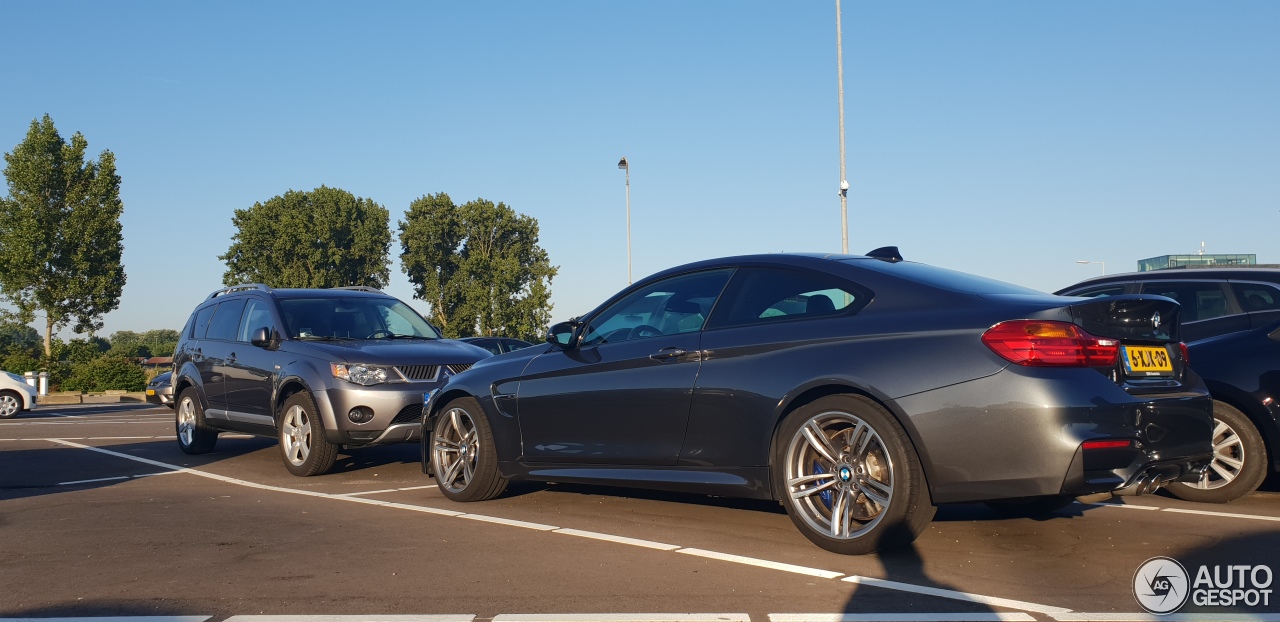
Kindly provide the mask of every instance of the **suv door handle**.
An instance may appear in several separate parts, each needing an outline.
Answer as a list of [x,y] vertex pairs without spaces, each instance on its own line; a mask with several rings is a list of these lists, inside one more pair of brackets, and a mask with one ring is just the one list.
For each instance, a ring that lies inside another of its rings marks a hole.
[[684,349],[676,347],[666,347],[661,349],[648,357],[654,360],[665,361],[675,359],[683,356],[688,353]]

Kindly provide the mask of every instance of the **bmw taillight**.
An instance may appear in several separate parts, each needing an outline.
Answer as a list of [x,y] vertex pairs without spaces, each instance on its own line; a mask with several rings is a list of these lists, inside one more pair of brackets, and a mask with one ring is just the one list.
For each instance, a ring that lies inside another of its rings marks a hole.
[[1034,366],[1098,367],[1116,365],[1119,349],[1119,340],[1095,337],[1073,324],[1065,322],[1037,320],[1015,320],[1000,323],[987,330],[982,337],[982,342],[1003,358],[1019,365]]

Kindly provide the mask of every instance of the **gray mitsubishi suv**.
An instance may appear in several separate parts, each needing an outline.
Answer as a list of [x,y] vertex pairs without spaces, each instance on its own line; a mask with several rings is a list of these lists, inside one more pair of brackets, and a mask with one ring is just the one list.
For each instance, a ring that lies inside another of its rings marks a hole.
[[258,283],[218,289],[195,309],[182,331],[174,357],[173,386],[178,444],[186,454],[212,452],[221,430],[277,437],[285,467],[296,476],[322,475],[333,466],[340,446],[363,446],[419,440],[423,395],[491,353],[475,346],[440,338],[440,334],[408,305],[373,288],[273,289]]

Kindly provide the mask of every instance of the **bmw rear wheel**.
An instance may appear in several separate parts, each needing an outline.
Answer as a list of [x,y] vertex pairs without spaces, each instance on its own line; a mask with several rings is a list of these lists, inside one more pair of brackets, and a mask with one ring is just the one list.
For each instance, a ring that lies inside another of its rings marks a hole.
[[795,526],[810,540],[824,549],[841,554],[864,554],[909,543],[926,527],[934,512],[920,462],[903,428],[881,405],[859,395],[833,395],[816,400],[792,412],[782,424],[773,465],[774,486]]
[[1251,420],[1237,409],[1216,399],[1213,403],[1214,426],[1213,435],[1213,459],[1208,470],[1197,483],[1174,483],[1166,487],[1170,493],[1179,498],[1190,501],[1220,503],[1228,502],[1248,494],[1257,489],[1265,478],[1269,461],[1263,439]]
[[461,398],[448,403],[436,416],[432,434],[432,467],[440,492],[453,501],[481,501],[495,498],[505,490],[508,480],[502,476],[497,466],[496,449],[491,428],[478,402],[470,398]]

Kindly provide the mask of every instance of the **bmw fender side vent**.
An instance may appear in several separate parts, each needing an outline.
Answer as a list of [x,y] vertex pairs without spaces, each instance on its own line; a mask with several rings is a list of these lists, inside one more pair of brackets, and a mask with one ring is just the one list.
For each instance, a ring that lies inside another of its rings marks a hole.
[[866,256],[894,263],[904,261],[904,259],[900,253],[898,247],[894,246],[885,246],[873,250],[866,253]]

